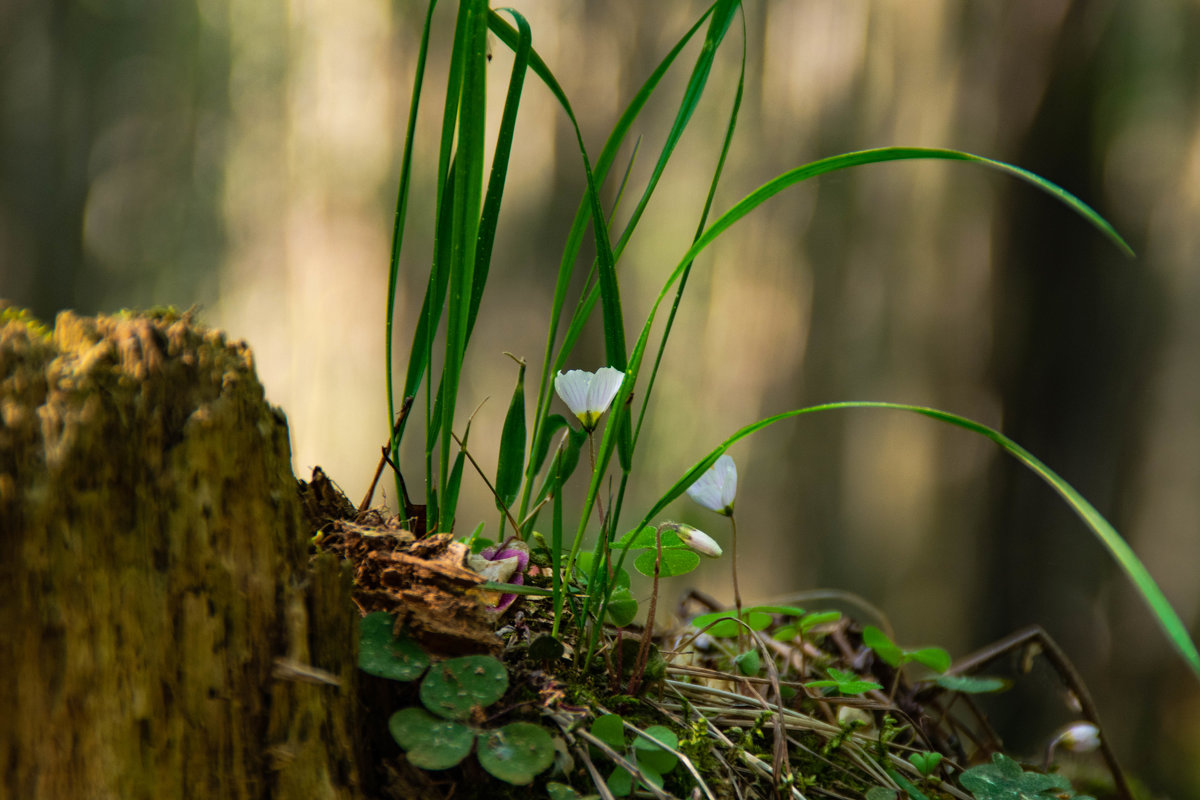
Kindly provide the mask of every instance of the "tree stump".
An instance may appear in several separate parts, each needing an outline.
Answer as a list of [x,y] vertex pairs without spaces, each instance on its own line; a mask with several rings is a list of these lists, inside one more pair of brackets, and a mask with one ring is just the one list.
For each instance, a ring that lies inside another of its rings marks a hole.
[[283,413],[266,403],[248,348],[175,312],[91,318],[61,313],[52,332],[12,309],[0,309],[0,705],[0,796],[15,798],[360,798],[362,763],[357,727],[354,615],[349,572],[328,555],[310,565]]

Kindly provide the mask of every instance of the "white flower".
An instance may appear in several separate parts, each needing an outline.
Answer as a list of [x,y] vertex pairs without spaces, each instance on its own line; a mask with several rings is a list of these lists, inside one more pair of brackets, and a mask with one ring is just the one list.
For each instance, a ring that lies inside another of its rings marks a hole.
[[618,391],[624,378],[624,373],[612,367],[603,367],[595,373],[578,370],[571,370],[565,373],[560,372],[556,375],[554,383],[556,392],[581,422],[585,430],[590,431],[594,430],[600,418],[608,408]]
[[727,455],[721,455],[709,470],[702,475],[687,489],[688,495],[695,501],[703,506],[726,516],[732,516],[737,486],[737,471],[733,459]]
[[1050,745],[1051,752],[1058,745],[1072,753],[1083,753],[1093,751],[1101,745],[1101,732],[1095,725],[1085,722],[1080,722],[1067,726],[1059,732]]
[[679,523],[666,523],[663,527],[673,531],[685,545],[701,555],[716,559],[721,556],[723,551],[719,545],[706,533],[688,525]]

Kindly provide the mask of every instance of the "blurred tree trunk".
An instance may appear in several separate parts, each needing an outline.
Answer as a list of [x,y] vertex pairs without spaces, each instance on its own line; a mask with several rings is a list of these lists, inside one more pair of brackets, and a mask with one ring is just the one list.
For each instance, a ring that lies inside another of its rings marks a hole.
[[[1033,452],[1084,494],[1119,530],[1124,530],[1121,486],[1130,484],[1145,431],[1145,392],[1161,337],[1162,299],[1154,276],[1124,257],[1106,240],[1051,198],[1016,185],[1008,186],[1009,208],[998,241],[994,375],[1004,409],[1004,432]],[[1117,575],[1112,560],[1056,495],[1012,460],[1005,459],[994,496],[978,617],[992,637],[1010,631],[1014,619],[1040,623],[1071,653],[1096,695],[1111,696],[1122,681],[1108,666],[1113,647],[1110,585]],[[1006,158],[1052,180],[1083,198],[1103,198],[1104,153],[1107,149],[1102,54],[1115,48],[1109,6],[1074,3],[1055,35],[1042,100],[1019,150]],[[1010,78],[1002,92],[1038,92],[1044,87],[1020,68],[1026,54],[1009,48],[1000,75],[1026,75],[1032,86]]]
[[[0,618],[1,798],[351,798],[360,796],[359,711],[356,698],[354,619],[349,576],[332,557],[309,568],[284,416],[266,403],[246,345],[226,343],[222,334],[193,327],[187,314],[82,318],[64,311],[52,333],[8,310],[0,327],[0,520]],[[298,681],[297,673],[309,665],[325,672],[326,681]]]

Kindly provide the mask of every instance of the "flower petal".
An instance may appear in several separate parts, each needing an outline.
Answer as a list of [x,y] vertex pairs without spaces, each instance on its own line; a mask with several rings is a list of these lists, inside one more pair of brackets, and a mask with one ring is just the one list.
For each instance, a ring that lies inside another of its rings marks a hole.
[[701,555],[716,559],[722,555],[722,549],[709,535],[693,527],[683,524],[673,524],[672,528],[681,541],[693,550]]
[[592,373],[580,370],[571,370],[565,373],[558,372],[554,380],[555,391],[573,413],[582,420],[586,414],[587,406],[588,391],[593,377]]
[[588,392],[587,405],[588,410],[598,415],[603,414],[608,408],[619,390],[624,377],[624,373],[612,367],[603,367],[597,371],[591,382]]
[[612,367],[604,367],[594,373],[578,370],[572,370],[565,373],[559,372],[555,379],[555,390],[588,431],[593,430],[601,417],[608,408],[619,389],[624,377],[624,373]]
[[727,516],[732,514],[736,495],[737,483],[736,465],[731,457],[723,454],[716,461],[711,468],[698,478],[686,492],[696,502],[709,509]]

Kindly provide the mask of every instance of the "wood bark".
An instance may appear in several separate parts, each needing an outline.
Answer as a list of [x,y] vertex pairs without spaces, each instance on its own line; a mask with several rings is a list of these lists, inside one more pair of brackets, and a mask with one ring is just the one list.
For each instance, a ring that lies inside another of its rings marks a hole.
[[[349,572],[331,555],[310,563],[290,457],[286,417],[266,402],[248,348],[175,313],[86,318],[63,312],[51,332],[10,309],[0,311],[0,678],[0,796],[15,798],[355,798],[362,794],[355,665],[355,619]],[[338,684],[297,680],[310,666]]]

